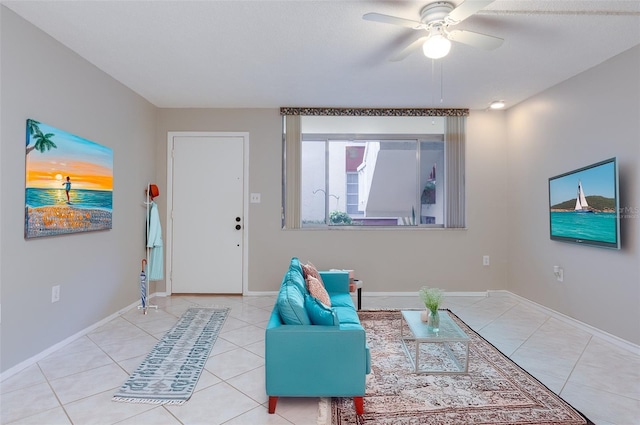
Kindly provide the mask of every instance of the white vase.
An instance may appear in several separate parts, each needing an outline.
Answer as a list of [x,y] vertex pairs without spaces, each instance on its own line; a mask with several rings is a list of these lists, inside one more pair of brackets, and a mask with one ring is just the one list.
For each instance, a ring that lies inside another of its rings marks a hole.
[[428,320],[429,310],[427,309],[420,311],[420,317],[421,321],[426,323]]

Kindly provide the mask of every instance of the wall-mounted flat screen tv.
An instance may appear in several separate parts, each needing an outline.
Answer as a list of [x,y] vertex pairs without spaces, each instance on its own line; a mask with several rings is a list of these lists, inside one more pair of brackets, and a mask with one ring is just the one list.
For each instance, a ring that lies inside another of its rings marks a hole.
[[618,183],[618,173],[616,157],[556,176],[549,178],[549,194],[550,236],[552,240],[582,244],[615,249],[620,249],[620,225]]

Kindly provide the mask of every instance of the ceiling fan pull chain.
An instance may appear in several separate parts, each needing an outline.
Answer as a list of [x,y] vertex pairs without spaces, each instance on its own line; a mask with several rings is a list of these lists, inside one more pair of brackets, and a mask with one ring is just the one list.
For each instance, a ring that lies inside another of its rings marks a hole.
[[[435,106],[435,59],[431,59],[431,84],[430,88],[431,92],[431,104]],[[435,120],[433,120],[432,124],[435,124]]]

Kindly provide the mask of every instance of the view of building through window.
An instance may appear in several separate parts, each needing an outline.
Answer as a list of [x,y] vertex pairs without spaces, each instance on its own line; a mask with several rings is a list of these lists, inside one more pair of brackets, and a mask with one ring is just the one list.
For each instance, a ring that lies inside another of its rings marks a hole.
[[352,135],[348,138],[344,137],[303,137],[301,155],[301,214],[303,227],[334,225],[377,226],[390,226],[443,225],[444,215],[444,140],[432,137],[414,138],[387,135],[383,138],[364,140],[365,135]]

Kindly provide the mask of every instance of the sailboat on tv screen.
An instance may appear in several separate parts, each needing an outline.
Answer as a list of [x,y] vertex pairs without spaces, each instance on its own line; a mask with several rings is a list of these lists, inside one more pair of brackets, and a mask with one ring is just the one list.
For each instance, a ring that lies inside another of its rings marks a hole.
[[578,184],[577,199],[576,198],[575,212],[584,213],[593,213],[593,211],[587,202],[580,180],[579,180]]

